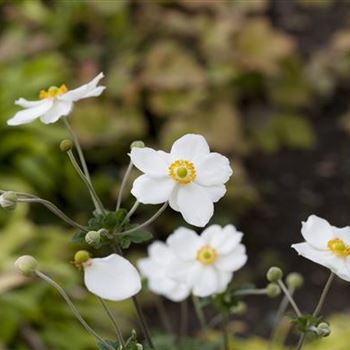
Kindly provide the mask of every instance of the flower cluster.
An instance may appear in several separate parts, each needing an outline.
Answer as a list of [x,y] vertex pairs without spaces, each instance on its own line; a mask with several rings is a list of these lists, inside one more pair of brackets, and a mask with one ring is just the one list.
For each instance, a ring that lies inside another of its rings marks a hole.
[[173,301],[183,301],[191,292],[194,296],[205,297],[224,292],[232,279],[233,273],[241,268],[247,262],[246,248],[241,242],[243,234],[237,231],[233,224],[222,227],[212,224],[199,235],[192,230],[183,227],[179,228],[167,238],[166,244],[158,241],[153,243],[149,248],[149,257],[142,259],[138,262],[139,269],[148,280],[150,290],[155,293],[163,295]]

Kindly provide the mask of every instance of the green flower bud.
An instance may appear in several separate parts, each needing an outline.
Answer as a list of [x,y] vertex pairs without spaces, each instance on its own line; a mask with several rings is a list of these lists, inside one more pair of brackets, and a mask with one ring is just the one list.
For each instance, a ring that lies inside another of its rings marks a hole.
[[25,255],[18,258],[15,263],[16,268],[23,274],[27,276],[29,276],[33,274],[33,273],[36,269],[38,265],[38,263],[36,259],[33,256]]
[[281,291],[280,287],[275,283],[271,283],[267,285],[266,289],[266,293],[268,297],[273,298],[274,298],[280,295]]
[[271,282],[276,282],[282,278],[283,277],[283,273],[281,269],[277,267],[271,267],[268,271],[266,276],[268,281]]
[[143,350],[143,345],[139,343],[137,343],[136,346],[137,350]]
[[79,250],[81,251],[76,252],[74,256],[74,263],[79,266],[83,264],[89,260],[90,258],[90,254],[89,252],[84,250]]
[[137,141],[132,142],[130,146],[131,150],[133,148],[143,148],[145,147],[145,143],[144,142],[140,140],[135,140]]
[[16,208],[17,204],[17,197],[16,193],[12,192],[13,191],[9,191],[4,193],[0,196],[0,206],[5,209],[8,210],[13,210]]
[[245,302],[239,301],[238,303],[231,308],[232,313],[239,315],[243,315],[246,311],[247,310],[247,306]]
[[290,288],[298,289],[298,288],[302,287],[303,283],[304,283],[304,279],[302,275],[298,273],[294,272],[287,275],[286,280],[287,286]]
[[90,231],[86,234],[85,239],[86,243],[90,245],[95,246],[99,245],[101,240],[101,232],[99,231]]
[[66,152],[72,149],[73,148],[73,144],[71,140],[70,139],[66,139],[62,141],[61,140],[60,147],[60,148],[62,152]]
[[328,324],[324,322],[321,322],[317,327],[317,334],[320,336],[324,337],[328,337],[330,335],[331,331]]

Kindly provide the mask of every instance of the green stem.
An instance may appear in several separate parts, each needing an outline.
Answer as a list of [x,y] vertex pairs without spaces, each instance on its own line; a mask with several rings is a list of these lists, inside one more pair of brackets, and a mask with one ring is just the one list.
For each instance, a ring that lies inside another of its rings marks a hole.
[[140,204],[141,203],[136,200],[134,204],[130,210],[127,214],[123,221],[122,220],[121,226],[126,223],[135,212],[139,206]]
[[262,288],[264,289],[251,289],[241,290],[234,292],[234,296],[240,296],[257,295],[265,295],[266,293],[266,288]]
[[163,212],[167,207],[168,206],[168,202],[165,202],[159,210],[149,219],[145,222],[141,224],[138,226],[126,231],[122,232],[121,231],[121,235],[128,234],[138,230],[146,226],[147,226],[156,220]]
[[192,296],[192,299],[196,314],[202,328],[202,329],[206,329],[207,328],[207,324],[204,313],[199,301],[198,297],[194,296]]
[[227,313],[224,315],[223,324],[223,340],[224,350],[229,350],[229,336],[228,327],[229,319],[229,315]]
[[91,328],[83,318],[76,307],[75,306],[68,295],[60,285],[49,277],[43,273],[37,270],[36,269],[35,273],[38,277],[42,279],[48,283],[57,290],[66,302],[71,310],[75,316],[86,330],[97,339],[102,343],[103,343],[105,347],[111,350],[116,350],[110,345],[100,336]]
[[332,283],[334,279],[335,275],[332,271],[324,287],[322,292],[318,303],[313,313],[313,316],[316,317],[318,316],[322,308]]
[[57,207],[52,203],[49,201],[42,199],[38,197],[32,198],[18,198],[18,202],[27,203],[34,203],[41,204],[44,206],[54,214],[65,222],[73,227],[86,232],[88,231],[86,227],[79,224],[67,216]]
[[281,279],[277,281],[280,287],[284,293],[287,298],[289,302],[293,308],[297,316],[300,317],[302,316],[302,314],[299,308],[291,295],[288,290],[283,281]]
[[106,313],[110,319],[117,336],[117,339],[124,349],[125,347],[125,342],[122,333],[114,316],[110,309],[109,310],[108,306],[102,298],[98,297],[98,299],[103,307]]
[[303,346],[305,339],[305,334],[301,334],[301,335],[298,342],[296,350],[301,350]]
[[187,333],[188,323],[188,304],[187,300],[184,300],[181,304],[181,308],[180,327],[180,338],[184,337]]
[[130,161],[128,167],[124,175],[118,195],[116,207],[116,211],[120,209],[121,204],[125,187],[130,174],[133,167],[133,164],[130,159]]
[[76,171],[83,181],[88,189],[95,206],[99,213],[102,214],[105,212],[103,205],[98,196],[94,188],[91,183],[82,171],[79,166],[74,156],[73,152],[70,149],[67,153],[72,164]]
[[163,300],[161,296],[157,296],[156,295],[155,300],[156,307],[162,323],[163,324],[165,329],[168,334],[172,334],[174,333],[172,325],[165,307],[164,304]]

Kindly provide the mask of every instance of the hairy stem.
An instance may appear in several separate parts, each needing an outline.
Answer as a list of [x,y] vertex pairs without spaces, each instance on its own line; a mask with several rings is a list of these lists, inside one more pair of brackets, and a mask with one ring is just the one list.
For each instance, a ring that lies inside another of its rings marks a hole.
[[128,179],[130,174],[133,167],[133,164],[130,159],[130,161],[128,167],[124,175],[118,195],[116,207],[116,211],[120,209],[121,204],[123,196],[123,195],[126,185]]
[[316,317],[318,316],[322,308],[332,283],[334,279],[335,275],[332,271],[323,289],[318,303],[313,313],[313,316]]
[[135,212],[139,206],[140,204],[141,203],[136,200],[134,204],[130,210],[127,214],[123,221],[122,220],[121,226],[126,223]]
[[282,280],[280,280],[282,279],[278,280],[278,283],[282,291],[283,291],[289,302],[293,308],[297,316],[300,317],[302,316],[302,314],[300,310],[295,301],[290,293]]

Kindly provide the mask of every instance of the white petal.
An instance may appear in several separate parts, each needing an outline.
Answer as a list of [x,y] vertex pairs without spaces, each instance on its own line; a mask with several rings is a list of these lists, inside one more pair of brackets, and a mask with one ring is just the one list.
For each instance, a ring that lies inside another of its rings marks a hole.
[[164,277],[164,266],[161,265],[157,262],[150,258],[142,258],[144,259],[140,259],[137,263],[137,266],[143,276],[147,277],[147,279],[163,279]]
[[223,228],[218,225],[211,225],[203,231],[202,235],[201,235],[204,240],[214,248],[216,249],[219,254],[226,254],[233,250],[238,245],[242,238],[243,234],[237,230],[233,225],[228,225]]
[[218,277],[218,288],[217,293],[221,293],[225,291],[227,288],[233,277],[233,273],[232,272],[218,271],[217,275]]
[[135,267],[126,259],[116,254],[112,254],[104,258],[95,258],[90,260],[84,267],[84,278],[87,289],[94,294],[104,299],[116,301],[124,300],[133,296],[141,290],[141,279]]
[[147,175],[141,175],[134,181],[133,186],[131,192],[136,198],[140,203],[147,204],[158,204],[163,203],[169,200],[171,193],[175,187],[175,183],[169,178],[152,178]]
[[197,271],[196,275],[193,275],[193,295],[200,297],[207,297],[214,294],[218,293],[220,287],[218,275],[214,268],[211,266],[203,267]]
[[224,185],[216,185],[214,186],[206,186],[205,189],[209,195],[212,201],[215,203],[218,201],[225,195],[226,191],[226,186]]
[[29,101],[23,98],[19,98],[19,99],[15,101],[15,104],[24,108],[31,108],[37,106],[43,102],[43,100]]
[[247,260],[246,250],[244,245],[240,244],[233,250],[233,251],[228,254],[224,255],[220,255],[215,263],[215,267],[221,271],[232,272],[239,270],[242,266],[244,266]]
[[331,225],[326,220],[319,217],[315,215],[310,215],[307,221],[302,223],[302,228],[301,232],[305,240],[315,248],[322,249],[327,249],[328,241],[334,238],[333,229]]
[[180,209],[177,203],[177,199],[178,191],[179,187],[177,186],[176,185],[170,196],[169,200],[169,204],[172,209],[179,212],[180,210]]
[[173,160],[189,160],[195,161],[200,158],[209,154],[210,150],[208,144],[203,136],[194,134],[188,134],[175,141],[171,149],[171,156]]
[[195,231],[189,229],[184,227],[181,227],[176,230],[169,236],[167,240],[167,244],[174,254],[179,257],[185,261],[190,261],[195,260],[197,251],[202,245],[202,241]]
[[53,107],[40,118],[43,123],[48,124],[54,123],[62,117],[67,115],[71,112],[73,105],[73,103],[68,101],[62,101],[54,100]]
[[207,186],[224,184],[228,181],[232,174],[232,169],[229,162],[228,158],[218,153],[210,153],[196,163],[196,182],[202,185]]
[[97,96],[96,93],[101,94],[103,90],[104,89],[100,89],[96,92],[94,90],[96,89],[97,85],[102,78],[104,77],[104,73],[101,73],[98,75],[88,83],[80,87],[73,90],[71,90],[59,96],[58,99],[61,100],[74,102],[78,100],[92,96]]
[[334,238],[338,238],[342,240],[346,245],[350,246],[350,227],[339,228],[332,226],[334,234],[336,237]]
[[170,291],[164,294],[165,297],[174,302],[180,302],[184,300],[189,296],[190,292],[190,288],[186,285],[182,283],[176,283],[175,287]]
[[39,104],[34,107],[23,110],[16,113],[15,116],[7,121],[7,124],[13,126],[30,123],[31,122],[44,114],[51,108],[53,104],[53,100],[49,99],[46,99],[42,100],[40,104]]
[[159,241],[154,241],[148,248],[148,253],[151,258],[155,261],[163,266],[165,266],[163,265],[171,262],[171,261],[174,257],[172,252],[170,248],[163,242]]
[[208,223],[214,212],[213,202],[209,195],[203,187],[193,183],[187,185],[183,185],[179,186],[177,196],[177,205],[184,219],[190,224],[201,227],[205,226]]
[[133,147],[130,153],[131,160],[135,166],[140,170],[148,175],[159,177],[168,176],[169,170],[168,172],[168,168],[170,161],[170,155],[162,151],[156,151],[148,147],[142,148]]

